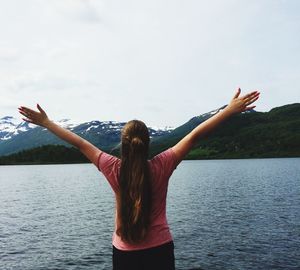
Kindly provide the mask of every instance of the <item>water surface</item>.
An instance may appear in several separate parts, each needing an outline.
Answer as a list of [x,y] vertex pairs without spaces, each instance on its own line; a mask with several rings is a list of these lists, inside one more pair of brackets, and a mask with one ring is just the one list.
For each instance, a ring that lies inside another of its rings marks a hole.
[[[175,243],[176,269],[300,269],[300,158],[290,158],[288,159],[268,159],[183,161],[171,175],[167,204],[168,219]],[[64,165],[0,166],[0,269],[27,270],[55,270],[111,269],[111,240],[113,229],[114,197],[110,187],[101,173],[91,164]]]

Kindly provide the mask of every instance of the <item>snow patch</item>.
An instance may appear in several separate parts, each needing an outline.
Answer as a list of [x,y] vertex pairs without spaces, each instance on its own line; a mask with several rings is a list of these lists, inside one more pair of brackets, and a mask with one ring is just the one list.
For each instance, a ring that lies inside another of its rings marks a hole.
[[174,127],[170,126],[158,127],[160,126],[149,126],[148,128],[152,129],[156,131],[167,131],[174,130]]
[[87,132],[92,129],[98,128],[100,126],[98,125],[94,125],[90,126],[90,127],[86,129],[86,133]]

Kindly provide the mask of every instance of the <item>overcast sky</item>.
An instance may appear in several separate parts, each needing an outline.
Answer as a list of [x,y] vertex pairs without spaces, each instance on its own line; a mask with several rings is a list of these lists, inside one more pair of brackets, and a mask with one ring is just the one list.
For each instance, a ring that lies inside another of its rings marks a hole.
[[261,91],[261,98],[257,103],[257,111],[267,111],[274,107],[300,101],[300,1],[296,0],[225,0],[194,1],[188,0],[160,0],[142,1],[116,0],[0,0],[0,117],[10,115],[21,118],[17,111],[18,105],[33,106],[38,102],[46,111],[51,119],[69,118],[76,122],[95,120],[127,121],[131,119],[141,119],[149,126],[178,126],[193,117],[227,104],[238,85],[244,92],[257,89]]

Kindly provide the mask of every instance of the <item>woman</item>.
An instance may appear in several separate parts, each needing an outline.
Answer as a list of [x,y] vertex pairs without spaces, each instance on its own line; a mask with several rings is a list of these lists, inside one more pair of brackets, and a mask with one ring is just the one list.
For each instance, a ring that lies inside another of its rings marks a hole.
[[152,159],[148,161],[149,139],[148,129],[143,122],[136,120],[129,121],[122,130],[121,139],[121,160],[102,151],[84,139],[68,130],[61,127],[50,120],[44,110],[37,104],[38,111],[21,106],[18,111],[27,118],[23,120],[46,128],[62,139],[78,148],[104,175],[110,184],[115,194],[116,202],[115,230],[113,236],[113,270],[155,269],[170,270],[175,269],[174,246],[172,238],[166,218],[166,201],[168,182],[171,175],[177,166],[200,138],[217,127],[222,122],[235,114],[252,109],[256,106],[249,106],[259,98],[259,92],[255,91],[240,97],[240,87],[229,104],[221,111],[199,125],[175,145],[157,155]]

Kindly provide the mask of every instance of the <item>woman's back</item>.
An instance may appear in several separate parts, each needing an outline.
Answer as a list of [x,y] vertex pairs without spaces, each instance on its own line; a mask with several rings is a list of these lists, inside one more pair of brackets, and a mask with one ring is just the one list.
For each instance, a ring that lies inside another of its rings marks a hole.
[[[150,224],[146,238],[137,244],[130,244],[122,241],[120,235],[119,237],[116,232],[118,221],[116,212],[115,229],[113,236],[113,245],[120,250],[139,250],[154,247],[172,241],[172,237],[169,228],[166,217],[166,199],[169,179],[178,164],[178,161],[172,148],[170,148],[157,155],[152,159],[148,161],[149,167],[151,174],[152,204],[151,211]],[[120,187],[119,183],[120,175],[121,160],[104,152],[101,152],[98,158],[98,168],[105,176],[116,195],[119,191]]]

